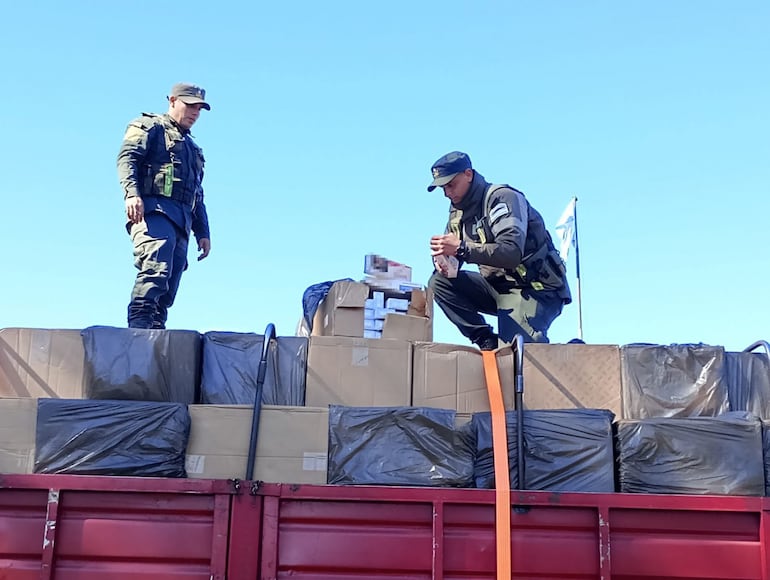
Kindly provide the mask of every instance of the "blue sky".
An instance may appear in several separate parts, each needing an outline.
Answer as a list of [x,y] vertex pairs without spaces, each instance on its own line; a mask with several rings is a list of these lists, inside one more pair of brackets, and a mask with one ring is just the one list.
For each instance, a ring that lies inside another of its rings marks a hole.
[[[768,223],[770,212],[770,35],[770,3],[763,1],[440,1],[247,3],[243,2],[123,3],[78,1],[15,3],[5,7],[0,49],[2,99],[0,154],[0,226],[4,256],[0,327],[80,328],[94,324],[122,325],[134,274],[114,160],[127,122],[143,111],[163,112],[171,84],[185,80],[205,86],[213,110],[203,113],[193,131],[207,158],[206,198],[212,229],[212,253],[203,263],[192,260],[168,319],[171,328],[260,332],[272,321],[281,335],[294,334],[304,289],[315,282],[363,275],[363,255],[374,252],[413,266],[415,280],[426,282],[432,269],[427,240],[443,230],[448,204],[440,192],[426,193],[430,165],[448,150],[464,150],[489,182],[506,182],[524,191],[552,229],[571,196],[577,195],[584,338],[591,343],[709,343],[738,351],[756,340],[770,338]],[[572,303],[550,329],[552,342],[565,342],[577,334],[577,303]],[[435,341],[465,343],[439,311],[434,326]],[[574,252],[568,264],[574,294]]]

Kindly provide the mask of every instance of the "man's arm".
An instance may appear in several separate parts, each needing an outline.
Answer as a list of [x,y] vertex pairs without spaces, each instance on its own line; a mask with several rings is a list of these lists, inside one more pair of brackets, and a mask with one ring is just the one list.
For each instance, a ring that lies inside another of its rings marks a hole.
[[144,217],[144,208],[139,189],[141,181],[141,174],[147,154],[151,127],[146,125],[140,120],[135,120],[128,125],[117,159],[117,167],[119,180],[123,190],[127,217],[133,223],[140,223]]
[[477,243],[467,240],[463,258],[465,262],[495,267],[510,269],[516,268],[521,262],[525,245],[529,215],[527,201],[520,192],[506,187],[493,192],[487,205],[489,223],[494,241],[489,241],[485,243]]
[[196,202],[192,218],[192,230],[196,238],[199,252],[198,261],[206,258],[209,254],[211,247],[210,236],[210,232],[207,212],[203,196],[203,190],[199,186],[199,190],[196,196]]

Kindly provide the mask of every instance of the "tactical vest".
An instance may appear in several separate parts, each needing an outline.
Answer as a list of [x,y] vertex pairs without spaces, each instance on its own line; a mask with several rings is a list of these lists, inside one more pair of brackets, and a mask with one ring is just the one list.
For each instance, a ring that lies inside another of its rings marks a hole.
[[144,167],[140,171],[140,192],[142,196],[161,196],[176,200],[190,207],[194,207],[201,188],[205,160],[201,149],[187,136],[183,135],[179,128],[167,118],[160,115],[144,113],[141,119],[142,127],[149,131],[156,126],[162,126],[163,138],[156,135],[148,141],[148,149]]
[[[542,219],[528,220],[527,233],[520,263],[515,268],[493,269],[498,271],[503,270],[506,279],[518,288],[531,288],[535,290],[553,290],[559,292],[559,296],[569,304],[571,297],[566,280],[566,267],[554,245]],[[503,188],[517,190],[507,185],[489,185],[484,196],[482,217],[473,224],[472,241],[483,243],[494,242],[489,216],[489,201],[493,193]],[[451,208],[448,231],[463,239],[462,210]],[[530,205],[530,212],[538,214]],[[485,267],[480,264],[480,270]]]

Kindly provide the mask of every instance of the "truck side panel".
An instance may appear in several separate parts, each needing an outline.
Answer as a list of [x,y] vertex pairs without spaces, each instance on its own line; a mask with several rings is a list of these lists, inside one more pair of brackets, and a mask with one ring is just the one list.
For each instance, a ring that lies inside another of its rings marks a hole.
[[[511,554],[513,578],[527,580],[599,579],[603,580],[746,579],[768,580],[765,537],[767,500],[762,498],[669,496],[614,494],[561,494],[541,492],[512,492]],[[297,486],[279,489],[265,489],[261,579],[337,579],[355,580],[386,578],[443,580],[495,579],[494,493],[480,490],[445,490],[405,488],[372,488]]]
[[[217,493],[214,484],[223,482],[198,482],[192,485],[186,480],[60,476],[0,476],[0,580],[48,579],[65,580],[133,580],[154,579],[196,580],[225,579],[231,496],[224,487]],[[25,484],[39,489],[22,489]]]

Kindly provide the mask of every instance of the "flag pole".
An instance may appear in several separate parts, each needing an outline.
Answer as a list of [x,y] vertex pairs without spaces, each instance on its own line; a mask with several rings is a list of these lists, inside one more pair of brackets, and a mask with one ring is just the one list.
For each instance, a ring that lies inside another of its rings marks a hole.
[[577,208],[577,198],[575,195],[574,214],[574,241],[576,265],[576,279],[577,283],[576,290],[576,298],[578,309],[578,337],[582,342],[583,338],[582,311],[581,290],[580,262],[579,257],[578,231]]

